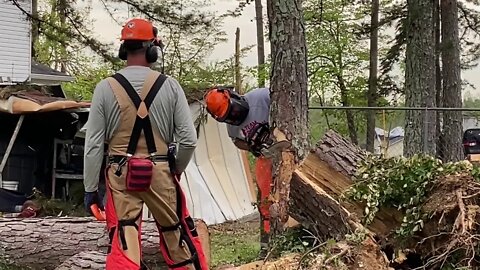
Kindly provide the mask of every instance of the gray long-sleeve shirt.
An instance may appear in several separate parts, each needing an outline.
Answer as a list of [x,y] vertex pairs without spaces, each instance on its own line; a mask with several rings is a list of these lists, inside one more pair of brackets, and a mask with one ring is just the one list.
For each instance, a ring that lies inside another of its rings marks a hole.
[[[167,144],[174,141],[178,142],[177,161],[177,172],[183,172],[191,159],[197,143],[197,136],[188,103],[182,88],[174,78],[169,77],[164,83],[154,100],[150,108],[150,114],[152,121],[152,128],[157,128],[162,138]],[[97,85],[94,91],[88,120],[86,126],[85,150],[84,159],[84,184],[86,192],[92,192],[98,190],[99,176],[104,155],[104,143],[109,141],[112,137],[114,132],[118,126],[120,114],[120,109],[108,81],[102,80]],[[139,93],[143,85],[144,79],[150,70],[148,67],[136,66],[130,66],[118,71],[131,83],[135,90]]]
[[246,100],[249,105],[249,111],[247,116],[243,122],[237,126],[231,125],[227,125],[228,134],[233,140],[237,139],[244,140],[248,137],[252,136],[252,131],[256,129],[260,124],[269,123],[270,105],[270,92],[269,88],[256,88],[251,91],[247,92],[244,96]]

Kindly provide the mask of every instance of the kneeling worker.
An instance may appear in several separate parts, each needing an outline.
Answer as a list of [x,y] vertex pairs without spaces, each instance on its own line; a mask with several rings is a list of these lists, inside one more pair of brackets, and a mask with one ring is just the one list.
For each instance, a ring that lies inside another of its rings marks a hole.
[[[141,257],[141,226],[143,203],[147,205],[157,223],[160,239],[160,249],[169,269],[185,270],[189,269],[204,270],[208,269],[200,241],[192,218],[189,216],[184,194],[179,184],[179,176],[185,169],[193,154],[197,140],[195,128],[184,92],[176,80],[151,69],[151,64],[155,63],[158,57],[158,48],[161,44],[157,37],[157,30],[149,21],[141,19],[132,19],[126,23],[121,32],[122,43],[119,52],[119,57],[126,62],[127,66],[111,76],[98,83],[94,92],[86,130],[84,183],[85,187],[85,204],[88,211],[93,204],[101,205],[98,195],[98,180],[104,152],[104,142],[108,143],[108,158],[106,172],[106,190],[107,200],[105,208],[107,226],[111,244],[107,255],[106,270],[137,270],[143,267]],[[169,146],[176,137],[179,145],[178,153],[172,153]]]

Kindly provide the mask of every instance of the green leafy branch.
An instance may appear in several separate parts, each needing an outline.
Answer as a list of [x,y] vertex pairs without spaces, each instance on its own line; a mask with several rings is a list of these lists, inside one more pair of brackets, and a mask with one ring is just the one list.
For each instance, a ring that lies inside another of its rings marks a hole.
[[367,157],[360,166],[355,177],[355,184],[343,195],[347,198],[356,201],[366,203],[364,214],[364,224],[370,224],[373,220],[381,207],[393,207],[398,209],[404,211],[404,217],[401,225],[396,232],[398,236],[405,237],[413,235],[414,233],[423,229],[424,222],[427,217],[426,213],[422,213],[422,205],[438,177],[463,172],[470,172],[476,179],[480,179],[480,169],[477,167],[473,167],[471,163],[464,161],[453,163],[444,163],[440,160],[430,156],[419,154],[409,158],[400,157],[388,158],[382,158],[381,156],[373,155]]

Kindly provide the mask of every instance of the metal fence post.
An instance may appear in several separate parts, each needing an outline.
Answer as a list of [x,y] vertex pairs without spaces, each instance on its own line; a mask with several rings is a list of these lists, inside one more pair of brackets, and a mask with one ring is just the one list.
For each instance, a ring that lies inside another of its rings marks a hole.
[[423,135],[423,152],[426,153],[428,152],[428,116],[428,110],[429,109],[425,108],[424,113],[424,118]]

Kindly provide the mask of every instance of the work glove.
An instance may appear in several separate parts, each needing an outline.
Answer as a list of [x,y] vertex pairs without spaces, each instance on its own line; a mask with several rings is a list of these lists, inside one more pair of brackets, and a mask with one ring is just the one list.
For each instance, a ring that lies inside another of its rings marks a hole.
[[94,215],[93,214],[90,208],[92,204],[97,204],[98,207],[103,211],[104,211],[104,207],[102,202],[99,197],[98,192],[99,191],[95,191],[93,192],[85,192],[84,199],[84,203],[85,209],[90,215]]

